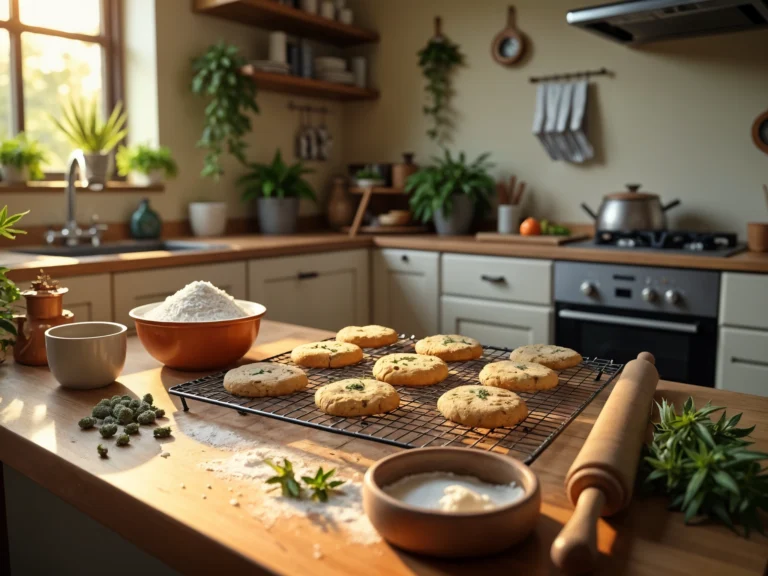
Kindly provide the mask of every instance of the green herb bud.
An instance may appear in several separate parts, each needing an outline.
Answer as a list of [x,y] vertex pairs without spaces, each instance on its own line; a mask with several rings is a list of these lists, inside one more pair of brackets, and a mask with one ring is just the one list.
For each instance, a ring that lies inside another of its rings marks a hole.
[[119,396],[113,396],[110,400],[110,406],[113,407],[118,404],[119,404],[122,398]]
[[124,433],[124,434],[119,435],[116,440],[116,445],[119,446],[125,446],[129,444],[130,442],[130,437],[129,435]]
[[93,417],[101,419],[105,418],[111,414],[111,408],[108,406],[102,405],[98,405],[92,409],[92,415]]
[[123,395],[121,398],[122,401],[127,401],[129,402],[134,399],[129,395]]
[[130,403],[128,407],[133,411],[135,412],[138,407],[140,406],[141,402],[141,401],[137,399],[133,399]]
[[88,416],[83,418],[78,421],[78,426],[84,430],[92,428],[95,425],[96,421],[93,417]]
[[100,443],[97,447],[97,451],[100,457],[103,458],[107,458],[108,452],[108,448],[104,446]]
[[130,400],[122,399],[119,404],[125,407],[130,407],[130,405],[132,401]]
[[126,408],[119,402],[112,407],[111,415],[116,418],[119,412],[122,408]]
[[103,438],[110,438],[116,434],[118,430],[118,426],[113,423],[105,425],[102,425],[99,431]]
[[110,399],[106,398],[104,398],[99,401],[97,405],[102,405],[111,406],[110,401]]
[[142,397],[142,401],[150,405],[152,405],[154,400],[152,394],[148,393]]
[[161,408],[156,408],[154,411],[156,418],[163,418],[165,415],[165,410]]
[[137,420],[138,424],[148,425],[154,423],[156,419],[156,416],[154,412],[150,410],[146,410],[138,415]]
[[154,429],[153,433],[154,437],[159,439],[166,438],[171,436],[171,429],[170,425],[165,427],[159,427]]
[[117,416],[116,416],[118,423],[125,425],[133,421],[133,417],[134,415],[132,410],[128,407],[122,406],[118,412]]
[[139,433],[139,424],[135,422],[130,422],[132,423],[127,424],[124,429],[124,433],[131,435],[133,435]]
[[110,415],[103,419],[102,424],[103,425],[113,423],[117,423],[117,420],[112,416]]
[[142,402],[139,406],[135,411],[135,414],[138,418],[138,415],[146,411],[151,409],[151,405],[145,402]]

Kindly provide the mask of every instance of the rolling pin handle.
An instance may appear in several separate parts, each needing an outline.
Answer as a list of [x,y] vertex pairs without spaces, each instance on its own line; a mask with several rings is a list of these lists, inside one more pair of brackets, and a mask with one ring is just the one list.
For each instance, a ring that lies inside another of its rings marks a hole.
[[551,558],[554,564],[564,573],[570,576],[588,573],[594,569],[598,557],[597,540],[597,524],[605,503],[605,497],[602,491],[596,488],[586,488],[580,495],[573,514],[553,543],[551,550]]
[[644,360],[655,366],[655,359],[653,355],[649,352],[645,351],[638,354],[637,359]]

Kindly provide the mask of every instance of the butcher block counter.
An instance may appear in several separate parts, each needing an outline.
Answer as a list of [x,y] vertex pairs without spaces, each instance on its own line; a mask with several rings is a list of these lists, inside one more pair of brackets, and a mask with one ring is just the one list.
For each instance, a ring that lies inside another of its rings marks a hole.
[[[476,241],[473,236],[444,237],[432,235],[359,236],[354,238],[336,233],[329,232],[286,236],[235,236],[205,239],[183,239],[210,244],[212,248],[204,250],[158,251],[82,257],[37,256],[0,250],[0,265],[11,269],[9,276],[14,282],[33,280],[41,267],[56,278],[211,263],[377,247],[542,259],[587,261],[681,268],[768,273],[768,253],[743,252],[730,257],[657,252],[629,251],[565,245],[558,246]],[[9,241],[0,245],[11,248]]]
[[[137,339],[129,338],[127,365],[118,382],[100,390],[78,392],[61,389],[46,368],[31,368],[7,363],[0,368],[0,460],[177,571],[187,574],[389,575],[556,574],[549,560],[550,545],[572,510],[562,490],[564,475],[587,436],[610,391],[606,388],[531,465],[542,483],[542,513],[535,533],[519,546],[497,557],[451,562],[412,556],[380,543],[365,545],[352,543],[334,528],[297,515],[267,526],[248,512],[262,497],[261,490],[242,480],[220,480],[200,463],[232,455],[183,433],[192,420],[237,431],[243,437],[327,459],[329,467],[364,472],[373,462],[399,449],[254,415],[240,416],[235,411],[189,400],[190,412],[183,413],[178,397],[168,395],[167,388],[196,376],[163,368],[146,354]],[[746,541],[719,525],[684,527],[681,514],[668,512],[662,498],[635,500],[626,512],[599,524],[600,574],[760,575],[768,564],[768,540],[758,536]],[[110,444],[109,459],[100,459],[96,453],[97,431],[79,431],[77,422],[100,398],[129,393],[137,397],[150,392],[173,428],[173,437],[160,444],[145,433],[125,449]],[[679,407],[690,394],[701,406],[707,401],[729,408],[729,413],[744,412],[741,425],[758,424],[754,436],[756,450],[768,450],[768,399],[668,382],[660,382],[656,398],[667,397]],[[266,321],[248,359],[259,360],[291,349],[298,344],[331,336],[328,332]],[[230,498],[239,492],[239,506],[230,505]]]

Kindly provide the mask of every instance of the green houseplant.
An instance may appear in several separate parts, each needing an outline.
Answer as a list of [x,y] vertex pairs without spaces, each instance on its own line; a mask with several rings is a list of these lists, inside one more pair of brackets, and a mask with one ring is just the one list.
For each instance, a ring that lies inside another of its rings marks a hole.
[[494,191],[494,181],[487,171],[493,166],[487,161],[489,154],[485,153],[469,164],[463,151],[455,159],[449,151],[445,149],[443,157],[433,157],[433,165],[421,169],[410,177],[406,184],[406,191],[410,194],[409,203],[415,217],[425,223],[434,220],[438,234],[456,235],[468,233],[476,210],[485,211],[489,206],[489,199]]
[[111,157],[110,153],[127,134],[126,124],[127,118],[123,110],[122,102],[118,102],[110,114],[106,122],[101,121],[97,104],[95,100],[88,103],[84,99],[78,100],[70,99],[67,105],[63,106],[60,120],[51,116],[53,123],[70,141],[75,148],[83,151],[86,161],[86,177],[89,182],[105,184],[111,175]]
[[225,149],[242,163],[246,163],[244,151],[247,145],[242,138],[251,131],[251,120],[247,112],[259,113],[259,109],[256,100],[256,85],[252,78],[241,72],[247,61],[239,54],[238,47],[221,42],[212,46],[201,56],[195,59],[192,65],[194,73],[191,88],[194,94],[206,97],[209,101],[205,109],[205,122],[202,135],[196,146],[207,149],[201,177],[210,177],[217,181],[224,172],[220,161]]
[[440,32],[439,19],[436,24],[436,34],[418,54],[418,63],[426,80],[426,91],[428,99],[428,104],[424,106],[423,111],[431,121],[432,125],[427,132],[428,137],[441,145],[450,140],[450,132],[453,126],[450,105],[450,100],[453,94],[451,79],[454,70],[464,63],[464,57],[458,45],[452,42]]
[[242,200],[249,201],[256,198],[258,205],[258,217],[260,230],[265,234],[290,234],[295,232],[298,218],[299,202],[302,197],[317,202],[315,193],[311,186],[302,176],[314,172],[299,162],[289,166],[283,160],[279,148],[270,164],[252,163],[248,164],[250,171],[238,179],[238,183],[243,189]]
[[[19,299],[20,293],[16,286],[6,275],[8,268],[0,267],[0,363],[5,360],[7,349],[15,343],[16,329],[13,319],[14,308],[13,303]],[[19,234],[27,233],[22,230],[15,229],[14,225],[30,211],[9,215],[7,205],[0,212],[0,236],[13,240]]]
[[23,183],[29,180],[37,180],[43,177],[42,165],[47,161],[46,153],[36,140],[28,138],[24,133],[20,133],[14,138],[0,142],[0,164],[3,180],[8,183]]
[[178,168],[169,148],[164,146],[153,148],[147,145],[140,144],[132,147],[121,146],[116,155],[118,173],[122,176],[129,176],[134,184],[142,186],[148,186],[158,184],[165,178],[175,178],[178,172]]

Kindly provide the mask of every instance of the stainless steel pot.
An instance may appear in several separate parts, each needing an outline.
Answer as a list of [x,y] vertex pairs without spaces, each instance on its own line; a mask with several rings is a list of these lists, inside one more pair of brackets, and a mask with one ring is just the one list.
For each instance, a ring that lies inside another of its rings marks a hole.
[[665,212],[681,203],[677,198],[665,205],[662,204],[658,195],[639,191],[641,184],[627,184],[628,191],[605,195],[597,214],[584,202],[581,206],[594,220],[597,231],[665,230],[667,225]]

